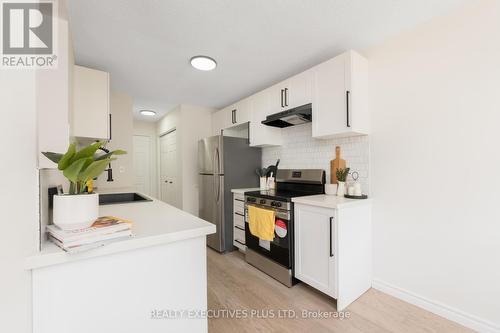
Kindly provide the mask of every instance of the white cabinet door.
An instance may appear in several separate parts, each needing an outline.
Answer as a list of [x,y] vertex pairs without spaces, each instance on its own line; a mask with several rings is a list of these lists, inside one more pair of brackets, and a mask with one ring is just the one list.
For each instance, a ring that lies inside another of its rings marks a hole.
[[280,112],[286,110],[285,97],[285,82],[282,82],[278,84],[271,87],[267,89],[269,93],[269,114],[272,114]]
[[110,107],[109,84],[109,73],[79,66],[74,66],[73,99],[72,136],[77,137],[97,139],[110,139]]
[[337,297],[336,288],[335,249],[336,233],[335,214],[335,210],[299,204],[295,203],[295,218],[294,222],[295,230],[295,277],[321,291],[335,298]]
[[[58,51],[58,66],[49,70],[41,69],[35,71],[36,83],[36,101],[38,145],[38,169],[55,168],[58,166],[40,153],[50,151],[64,154],[68,148],[70,131],[69,120],[71,79],[72,75],[73,65],[69,58],[67,48],[60,48]],[[58,32],[57,36],[59,45],[66,45],[69,37],[68,22],[58,17],[54,17],[58,23]]]
[[271,114],[271,97],[272,91],[271,89],[267,89],[250,97],[250,102],[251,118],[249,132],[250,146],[256,147],[269,146],[277,146],[282,144],[281,128],[274,127],[263,125],[261,122],[266,119],[267,115]]
[[313,72],[309,70],[299,74],[293,77],[286,81],[285,87],[285,91],[284,96],[286,109],[289,109],[304,105],[312,102],[313,86]]
[[248,97],[230,106],[227,114],[228,118],[229,127],[240,125],[250,121],[250,101]]
[[326,138],[350,136],[368,134],[369,128],[369,118],[367,107],[367,60],[354,52],[350,51],[343,54],[317,66],[312,69],[314,78],[313,107],[313,125],[312,136],[316,138]]
[[313,98],[313,84],[314,86],[313,72],[309,70],[292,77],[269,88],[270,92],[270,104],[271,114],[287,110],[306,104],[311,103]]
[[222,109],[212,114],[212,129],[213,135],[220,135],[222,130],[225,128],[226,124],[226,117],[227,111],[226,109]]

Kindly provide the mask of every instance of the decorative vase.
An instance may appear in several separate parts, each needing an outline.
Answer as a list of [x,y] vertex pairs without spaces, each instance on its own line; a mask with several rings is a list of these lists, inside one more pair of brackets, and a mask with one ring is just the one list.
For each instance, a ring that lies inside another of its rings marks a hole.
[[90,194],[86,194],[70,195],[66,194],[60,195],[54,195],[53,206],[53,223],[63,230],[73,230],[86,228],[91,226],[98,217],[99,197],[97,193],[92,193]]
[[338,181],[337,194],[337,196],[344,196],[345,194],[345,182]]

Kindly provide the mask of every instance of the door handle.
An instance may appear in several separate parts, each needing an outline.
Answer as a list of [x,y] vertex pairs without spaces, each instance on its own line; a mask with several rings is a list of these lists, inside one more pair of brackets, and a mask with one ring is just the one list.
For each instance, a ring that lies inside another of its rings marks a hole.
[[286,88],[284,89],[285,103],[284,101],[285,106],[288,106],[288,88]]
[[347,115],[346,123],[347,127],[351,127],[350,124],[350,110],[349,106],[350,96],[350,91],[346,91],[346,109]]
[[329,226],[329,245],[330,257],[332,257],[334,256],[332,248],[332,228],[333,218],[335,217],[330,217]]

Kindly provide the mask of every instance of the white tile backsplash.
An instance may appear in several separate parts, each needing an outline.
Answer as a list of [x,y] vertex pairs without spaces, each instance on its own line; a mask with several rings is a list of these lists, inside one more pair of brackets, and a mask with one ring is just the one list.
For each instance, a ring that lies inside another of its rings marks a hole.
[[[277,159],[280,159],[280,163],[279,168],[288,169],[288,168],[323,169],[326,171],[326,182],[330,183],[330,161],[335,159],[335,147],[340,145],[342,157],[346,162],[351,171],[358,171],[364,194],[369,192],[369,136],[359,136],[347,138],[338,138],[325,140],[321,140],[312,138],[312,123],[284,128],[282,133],[283,139],[283,145],[278,147],[266,147],[262,149],[262,165],[266,167],[275,164]],[[350,176],[348,180],[353,181]]]

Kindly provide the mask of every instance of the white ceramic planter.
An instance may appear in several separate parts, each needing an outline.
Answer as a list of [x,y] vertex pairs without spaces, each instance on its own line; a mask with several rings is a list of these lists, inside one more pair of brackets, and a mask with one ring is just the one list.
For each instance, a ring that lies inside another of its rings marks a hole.
[[66,195],[54,195],[53,210],[53,223],[64,230],[72,230],[90,227],[98,217],[99,197],[97,193],[90,194]]
[[339,196],[343,197],[345,195],[346,191],[345,186],[345,182],[338,181],[337,194],[337,196]]

